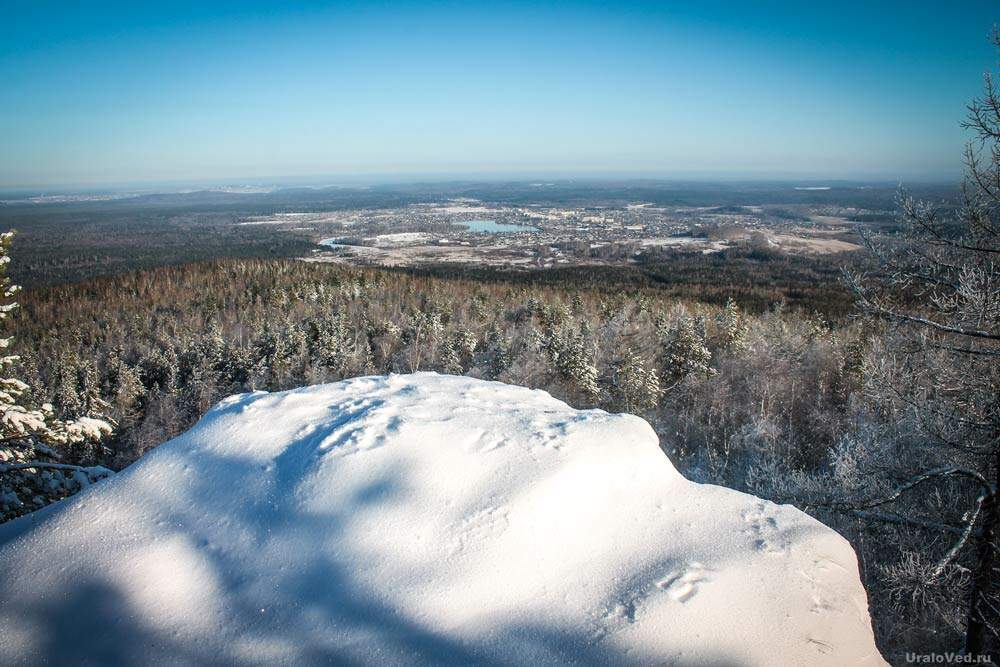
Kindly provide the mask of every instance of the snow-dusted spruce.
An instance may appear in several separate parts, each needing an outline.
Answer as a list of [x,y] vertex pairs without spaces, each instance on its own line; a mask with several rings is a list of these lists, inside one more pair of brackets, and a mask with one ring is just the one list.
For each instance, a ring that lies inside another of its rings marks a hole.
[[612,376],[611,391],[623,410],[630,413],[655,407],[664,395],[660,387],[658,371],[654,368],[647,368],[639,355],[629,348],[625,348],[618,355],[612,364]]
[[743,315],[735,301],[730,297],[727,301],[723,312],[718,315],[717,320],[722,348],[738,352],[742,352],[748,349],[747,337],[749,333],[749,327]]
[[665,366],[666,386],[664,391],[670,391],[691,375],[710,376],[716,372],[710,365],[712,356],[707,344],[703,320],[697,320],[683,311],[672,328],[662,327],[660,332],[665,344]]
[[[99,441],[112,431],[107,420],[89,416],[78,416],[71,419],[57,418],[51,404],[43,404],[36,408],[26,407],[23,400],[31,388],[26,383],[12,375],[18,360],[16,355],[6,354],[12,343],[11,337],[1,337],[0,342],[0,453],[0,521],[35,510],[55,500],[73,493],[110,474],[111,470],[98,466],[79,466],[62,462],[60,450]],[[0,233],[0,297],[4,301],[0,308],[0,322],[6,319],[19,305],[13,299],[19,289],[6,274],[13,232]]]
[[577,392],[586,400],[592,400],[600,394],[598,382],[599,372],[592,360],[592,352],[589,348],[587,337],[579,328],[568,324],[557,326],[551,321],[538,336],[535,345],[544,352],[550,366],[557,376],[563,380],[571,391]]
[[689,482],[674,469],[649,425],[637,417],[574,409],[544,392],[463,377],[418,374],[360,378],[286,392],[243,394],[224,400],[191,430],[157,448],[122,472],[66,501],[0,526],[0,664],[88,662],[119,664],[421,664],[434,663],[517,664],[884,665],[876,649],[855,555],[844,538],[801,512],[725,488]]

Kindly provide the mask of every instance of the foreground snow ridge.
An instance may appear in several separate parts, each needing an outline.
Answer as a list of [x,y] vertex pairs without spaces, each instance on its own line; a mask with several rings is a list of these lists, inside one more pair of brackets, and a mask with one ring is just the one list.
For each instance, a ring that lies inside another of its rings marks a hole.
[[225,663],[485,663],[592,662],[721,665],[884,665],[875,646],[852,547],[836,533],[798,511],[726,489],[689,482],[673,468],[646,422],[634,416],[575,410],[544,392],[466,378],[421,374],[357,379],[274,394],[260,392],[226,398],[187,433],[161,446],[119,475],[55,506],[0,528],[0,662]]

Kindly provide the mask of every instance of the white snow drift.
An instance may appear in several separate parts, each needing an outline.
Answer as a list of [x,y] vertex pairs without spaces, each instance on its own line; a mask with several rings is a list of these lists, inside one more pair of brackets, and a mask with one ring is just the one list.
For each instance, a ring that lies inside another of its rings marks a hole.
[[81,661],[124,663],[482,663],[593,662],[719,665],[827,665],[884,664],[875,647],[854,553],[843,538],[801,512],[729,490],[685,481],[661,452],[652,429],[638,417],[572,409],[543,392],[465,378],[418,374],[358,379],[275,394],[257,393],[227,398],[185,434],[161,446],[122,473],[68,500],[0,528],[0,664]]

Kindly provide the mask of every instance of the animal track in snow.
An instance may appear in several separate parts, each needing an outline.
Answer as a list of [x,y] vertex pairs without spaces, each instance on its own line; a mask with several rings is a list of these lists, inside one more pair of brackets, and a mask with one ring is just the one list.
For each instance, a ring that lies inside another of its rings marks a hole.
[[696,596],[702,584],[710,582],[709,574],[710,570],[700,563],[692,561],[688,562],[675,563],[675,567],[655,583],[655,588],[650,589],[645,586],[631,590],[631,594],[612,602],[597,622],[597,626],[592,634],[595,640],[601,639],[608,634],[617,632],[626,626],[635,623],[643,613],[649,597],[664,591],[672,601],[686,603]]
[[[804,570],[799,570],[799,574],[810,583],[812,606],[809,611],[816,614],[823,614],[833,611],[837,611],[838,607],[833,602],[836,596],[835,591],[832,590],[829,584],[824,583]],[[815,573],[821,573],[826,566],[827,563],[832,564],[839,568],[844,569],[837,562],[824,558],[814,559]]]
[[461,553],[491,537],[498,535],[505,531],[509,525],[508,509],[504,507],[497,507],[489,506],[466,518],[459,524],[454,532],[455,537],[452,544],[452,553]]
[[823,654],[828,654],[832,652],[833,648],[829,643],[811,637],[807,637],[807,643],[813,646],[818,653]]
[[746,510],[741,514],[748,527],[744,532],[752,536],[754,544],[758,551],[778,556],[787,554],[788,542],[781,537],[777,520],[764,503],[758,502],[752,510]]
[[401,419],[397,416],[379,411],[384,401],[360,399],[338,406],[339,412],[336,417],[315,430],[325,430],[327,433],[318,446],[318,450],[321,455],[346,456],[362,451],[376,448],[384,444],[388,436],[396,432],[402,424]]
[[475,435],[475,441],[471,443],[469,450],[481,453],[489,452],[503,447],[508,444],[508,439],[505,434],[501,433],[491,432],[481,429],[477,429]]
[[612,609],[605,614],[605,621],[619,621],[631,624],[635,622],[637,610],[637,600],[628,600],[618,604]]
[[709,571],[706,567],[697,562],[691,562],[671,572],[663,579],[657,583],[657,587],[667,592],[671,599],[685,604],[698,593],[700,584],[711,581],[707,575]]

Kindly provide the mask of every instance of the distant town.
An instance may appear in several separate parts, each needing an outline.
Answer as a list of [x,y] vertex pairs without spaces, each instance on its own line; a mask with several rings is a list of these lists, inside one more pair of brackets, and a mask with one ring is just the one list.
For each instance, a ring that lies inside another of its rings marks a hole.
[[240,226],[272,225],[290,232],[307,233],[322,247],[312,250],[309,261],[404,267],[446,263],[467,263],[498,267],[534,269],[571,265],[597,265],[633,262],[674,253],[713,253],[736,247],[793,254],[827,254],[859,250],[856,228],[859,217],[873,212],[853,207],[800,205],[793,208],[754,205],[742,206],[658,206],[644,201],[617,206],[560,207],[535,205],[517,206],[499,205],[468,198],[456,198],[395,208],[250,216],[235,223]]

